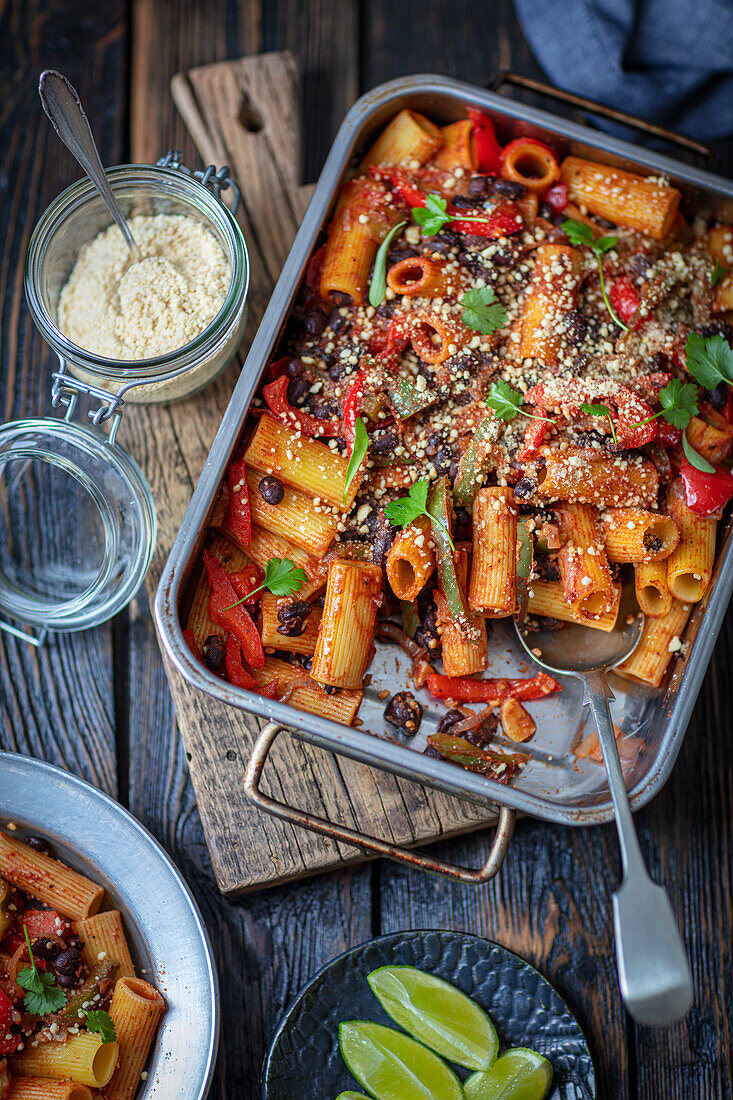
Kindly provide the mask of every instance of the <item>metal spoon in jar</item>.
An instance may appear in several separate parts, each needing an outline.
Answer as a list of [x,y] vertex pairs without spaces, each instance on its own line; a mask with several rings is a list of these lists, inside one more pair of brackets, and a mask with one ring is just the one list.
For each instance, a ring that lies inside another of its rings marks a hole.
[[608,633],[569,623],[560,631],[529,632],[525,624],[514,620],[518,638],[531,659],[552,674],[577,676],[584,684],[584,703],[589,703],[596,725],[615,813],[623,867],[623,882],[613,896],[614,927],[620,990],[628,1011],[638,1021],[649,1026],[667,1026],[682,1018],[693,1003],[693,987],[687,956],[666,891],[649,878],[635,830],[609,708],[613,694],[606,681],[606,672],[629,656],[639,641],[644,619],[622,600],[616,628]]
[[54,70],[47,70],[41,74],[39,82],[39,93],[44,110],[59,137],[83,168],[99,192],[130,250],[133,264],[143,259],[140,250],[118,205],[103,168],[87,117],[84,111],[78,94],[66,77]]

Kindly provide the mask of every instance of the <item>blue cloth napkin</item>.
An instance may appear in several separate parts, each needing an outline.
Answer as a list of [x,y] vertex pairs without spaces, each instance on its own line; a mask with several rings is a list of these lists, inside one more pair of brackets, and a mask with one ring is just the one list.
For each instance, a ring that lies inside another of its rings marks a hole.
[[541,66],[558,87],[586,96],[698,138],[713,139],[733,133],[733,0],[514,0],[522,28]]

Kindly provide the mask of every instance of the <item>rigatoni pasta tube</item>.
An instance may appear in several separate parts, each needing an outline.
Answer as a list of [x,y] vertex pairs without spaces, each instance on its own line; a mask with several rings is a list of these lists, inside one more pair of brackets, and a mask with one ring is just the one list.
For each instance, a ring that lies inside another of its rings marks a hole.
[[568,184],[568,196],[571,201],[587,209],[590,213],[604,218],[618,225],[624,225],[647,234],[658,241],[669,233],[679,206],[680,192],[672,187],[648,180],[641,176],[610,166],[571,156],[566,158],[561,165],[561,179]]
[[469,344],[476,334],[457,318],[444,316],[438,312],[416,311],[411,318],[410,331],[410,340],[414,351],[424,362],[434,365],[439,365]]
[[677,546],[679,539],[679,531],[674,521],[667,515],[634,508],[608,509],[601,518],[606,555],[609,561],[619,563],[655,562],[667,558]]
[[667,494],[667,509],[679,528],[680,539],[676,548],[667,560],[668,580],[670,591],[677,600],[693,603],[702,599],[710,583],[714,564],[717,520],[698,516],[687,507],[682,482],[678,479],[669,486]]
[[435,553],[431,537],[430,521],[422,517],[401,530],[396,537],[388,553],[386,561],[386,575],[393,592],[398,599],[412,603],[421,592],[435,568]]
[[614,593],[608,562],[598,530],[594,510],[588,505],[565,501],[554,509],[561,529],[565,536],[565,541],[558,553],[558,559],[566,601],[573,609],[576,619],[581,621],[604,614],[613,605]]
[[275,474],[283,484],[345,509],[350,508],[361,483],[361,476],[355,476],[344,498],[348,460],[322,443],[304,436],[268,415],[262,415],[244,457],[246,465],[267,474]]
[[55,1081],[51,1079],[28,1076],[14,1076],[11,1082],[9,1090],[5,1095],[5,1100],[94,1100],[94,1095],[88,1086],[72,1081]]
[[165,1001],[161,994],[149,983],[137,978],[121,978],[116,982],[109,1012],[114,1023],[119,1045],[119,1065],[105,1091],[106,1100],[132,1100],[140,1084],[140,1075],[145,1065],[161,1017],[165,1010]]
[[473,173],[477,172],[478,164],[474,126],[471,120],[463,119],[441,128],[440,132],[443,144],[433,159],[434,167],[449,170],[461,167]]
[[315,606],[305,620],[303,633],[298,636],[284,634],[277,629],[284,624],[277,616],[281,606],[285,606],[294,599],[300,601],[300,592],[291,599],[279,597],[268,592],[264,592],[259,602],[261,614],[261,626],[260,633],[263,646],[275,648],[282,651],[310,655],[314,654],[321,618],[321,610]]
[[[565,602],[564,589],[561,581],[547,581],[536,579],[531,582],[528,598],[527,609],[530,614],[559,620],[563,622],[578,623],[572,607]],[[605,613],[583,619],[582,626],[609,632],[614,629],[617,620],[622,588],[619,582],[613,582],[614,596],[612,605]]]
[[77,1081],[92,1088],[102,1088],[108,1084],[117,1064],[119,1049],[118,1042],[104,1044],[100,1035],[85,1031],[75,1035],[68,1035],[64,1042],[38,1042],[35,1046],[30,1042],[23,1052],[12,1057],[10,1063],[12,1072],[63,1081],[68,1080]]
[[480,488],[473,502],[473,549],[468,597],[469,607],[492,618],[514,614],[517,598],[517,524],[518,510],[513,501],[513,490],[507,487]]
[[645,459],[627,458],[590,457],[587,451],[567,449],[563,452],[547,449],[545,466],[537,471],[538,486],[535,496],[544,501],[573,500],[602,507],[631,506],[635,505],[646,506],[656,503],[659,483],[658,474],[652,462]]
[[97,912],[104,896],[104,888],[72,870],[64,864],[48,856],[38,852],[0,832],[0,876],[30,896],[55,909],[67,918],[77,920]]
[[298,709],[328,718],[346,725],[352,724],[358,712],[363,696],[362,690],[342,690],[329,694],[306,674],[304,669],[272,656],[266,655],[264,670],[253,670],[252,674],[259,684],[265,684],[276,679],[281,699],[284,695],[287,702]]
[[118,965],[117,978],[134,977],[135,972],[124,929],[121,913],[114,910],[109,910],[81,920],[75,923],[74,930],[84,943],[82,954],[84,962],[91,972],[102,962],[116,961]]
[[325,299],[335,292],[348,294],[355,304],[361,304],[364,300],[370,269],[379,245],[371,230],[369,212],[372,204],[375,186],[372,181],[354,180],[345,184],[341,192],[328,233],[320,276],[320,296]]
[[401,110],[383,131],[369,150],[362,163],[362,168],[372,165],[392,165],[415,161],[422,165],[434,156],[444,141],[440,129],[429,119],[417,112],[407,109]]
[[354,689],[361,687],[363,677],[372,655],[376,616],[382,597],[382,575],[380,566],[360,562],[335,559],[330,564],[324,605],[318,639],[311,669],[311,677],[318,682],[329,686]]
[[258,491],[260,476],[256,471],[248,469],[247,478],[250,495],[251,514],[253,523],[295,543],[316,557],[322,557],[332,542],[337,530],[337,521],[329,512],[317,510],[311,498],[289,487],[285,487],[282,501],[276,505],[267,504]]
[[417,256],[401,260],[391,266],[386,275],[387,284],[396,294],[411,297],[442,297],[461,286],[461,278],[459,274],[448,267],[445,261],[425,256]]
[[239,542],[236,535],[226,526],[220,528],[229,540],[246,553],[248,557],[264,571],[269,560],[276,558],[291,560],[295,567],[303,569],[307,577],[298,594],[300,599],[308,599],[322,589],[325,585],[327,573],[327,567],[323,561],[311,556],[301,547],[296,545],[285,538],[257,525],[252,525],[250,547],[245,548]]
[[659,617],[667,614],[671,608],[673,598],[668,583],[668,569],[666,560],[651,562],[639,562],[634,565],[636,598],[640,608],[645,614],[654,617]]
[[627,678],[644,682],[656,687],[661,685],[673,654],[681,648],[681,637],[692,609],[690,604],[674,599],[669,611],[664,616],[646,618],[639,643],[629,658],[616,667],[615,671]]
[[[488,649],[486,623],[484,617],[476,611],[469,616],[469,625],[472,629],[474,638],[470,640],[451,616],[444,596],[441,591],[436,591],[435,596],[438,629],[441,639],[443,667],[446,676],[467,676],[483,671],[488,667]],[[466,590],[468,574],[468,556],[465,550],[460,550],[454,556],[457,580],[462,592]]]
[[531,357],[539,359],[548,366],[555,366],[558,361],[562,340],[562,318],[574,308],[577,290],[583,275],[581,259],[578,250],[568,245],[552,244],[542,244],[535,250],[535,262],[530,283],[523,302],[520,326],[520,336],[517,354],[520,359]]

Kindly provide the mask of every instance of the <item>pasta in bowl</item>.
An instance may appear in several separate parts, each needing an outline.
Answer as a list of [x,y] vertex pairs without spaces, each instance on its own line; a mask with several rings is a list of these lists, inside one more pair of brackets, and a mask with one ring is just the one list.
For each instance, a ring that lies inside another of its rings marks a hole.
[[357,724],[374,639],[386,633],[405,647],[413,667],[384,705],[386,722],[409,738],[419,726],[427,692],[444,710],[426,749],[505,783],[522,769],[522,754],[495,745],[499,720],[505,743],[532,738],[533,720],[524,703],[558,690],[549,677],[485,677],[495,664],[488,639],[495,620],[521,614],[560,627],[564,620],[610,630],[618,614],[621,570],[630,573],[647,619],[641,646],[620,671],[634,682],[658,687],[684,643],[685,620],[711,584],[718,521],[733,489],[727,462],[731,447],[729,307],[731,227],[680,214],[680,191],[663,177],[646,177],[579,156],[562,156],[549,144],[524,136],[502,144],[487,115],[475,111],[443,128],[412,109],[400,111],[343,185],[322,244],[317,248],[247,424],[213,520],[212,541],[186,626],[190,648],[210,669],[230,683],[347,724]]

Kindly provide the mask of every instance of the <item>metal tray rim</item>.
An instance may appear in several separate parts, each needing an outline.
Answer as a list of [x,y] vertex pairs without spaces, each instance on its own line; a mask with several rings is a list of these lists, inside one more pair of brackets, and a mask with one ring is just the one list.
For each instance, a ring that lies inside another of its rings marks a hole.
[[[341,176],[360,131],[378,109],[416,93],[441,95],[480,104],[508,117],[527,122],[610,153],[680,178],[733,199],[732,181],[520,103],[452,78],[425,73],[385,82],[363,95],[348,111],[335,138],[311,200],[250,349],[161,576],[154,602],[154,615],[160,638],[170,659],[188,682],[228,705],[282,724],[309,743],[479,803],[503,803],[531,816],[577,826],[603,823],[614,819],[611,802],[575,807],[558,806],[552,799],[519,790],[419,754],[406,747],[234,687],[215,677],[196,661],[184,641],[177,611],[177,599],[193,551],[247,410]],[[716,577],[706,598],[706,622],[685,663],[683,681],[669,711],[655,765],[629,793],[634,810],[646,804],[663,787],[675,763],[733,588],[733,539],[729,536],[727,549],[720,554]]]

